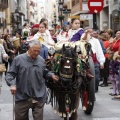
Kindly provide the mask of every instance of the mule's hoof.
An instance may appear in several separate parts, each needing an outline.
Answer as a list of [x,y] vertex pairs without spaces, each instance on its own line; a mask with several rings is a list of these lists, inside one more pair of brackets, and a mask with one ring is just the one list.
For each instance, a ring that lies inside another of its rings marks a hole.
[[84,105],[83,108],[84,112],[86,109],[86,107]]

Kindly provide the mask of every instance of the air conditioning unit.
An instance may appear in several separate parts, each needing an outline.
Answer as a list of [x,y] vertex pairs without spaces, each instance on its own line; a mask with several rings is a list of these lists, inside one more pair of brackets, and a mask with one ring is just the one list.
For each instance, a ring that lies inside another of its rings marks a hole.
[[21,11],[22,9],[22,7],[17,7],[18,11]]

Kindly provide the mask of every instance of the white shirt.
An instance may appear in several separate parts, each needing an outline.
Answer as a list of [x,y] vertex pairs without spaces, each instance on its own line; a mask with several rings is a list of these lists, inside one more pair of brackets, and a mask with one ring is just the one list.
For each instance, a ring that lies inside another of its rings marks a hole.
[[48,32],[43,33],[37,32],[31,40],[36,39],[40,40],[41,44],[42,44],[49,48],[52,47],[50,44],[54,44],[54,41],[50,40],[53,38],[49,38],[51,37],[47,34]]
[[[91,44],[93,53],[96,53],[96,56],[98,61],[100,65],[103,65],[105,62],[105,57],[100,43],[99,40],[93,37],[91,37],[88,33],[87,37],[86,41],[87,41]],[[83,35],[81,36],[81,40],[82,39],[85,33],[83,33]]]
[[79,30],[83,30],[84,29],[80,28],[76,30],[71,29],[68,31],[69,41],[73,36],[73,35],[77,33]]

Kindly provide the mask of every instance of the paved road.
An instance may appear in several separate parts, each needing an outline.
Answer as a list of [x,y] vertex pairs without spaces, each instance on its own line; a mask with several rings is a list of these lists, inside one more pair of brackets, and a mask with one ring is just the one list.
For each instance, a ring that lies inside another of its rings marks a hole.
[[[87,116],[82,110],[81,104],[80,104],[78,112],[79,114],[79,119],[77,120],[120,120],[120,101],[111,100],[112,97],[108,95],[111,91],[110,86],[111,88],[110,84],[108,87],[101,88],[101,86],[99,91],[100,92],[96,93],[96,99],[94,109],[91,115]],[[12,109],[12,101],[13,99],[11,94],[10,93],[9,88],[6,84],[4,80],[3,79],[3,83],[2,92],[0,96],[0,120],[12,120],[12,114],[13,116]],[[50,105],[45,105],[44,114],[44,120],[64,120],[60,118],[59,117],[57,114],[56,115]],[[30,112],[30,120],[34,120],[32,118],[31,111]]]

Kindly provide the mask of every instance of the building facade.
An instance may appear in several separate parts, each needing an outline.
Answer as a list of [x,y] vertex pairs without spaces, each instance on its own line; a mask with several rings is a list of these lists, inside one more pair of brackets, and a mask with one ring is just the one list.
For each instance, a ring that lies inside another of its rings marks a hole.
[[76,15],[80,16],[81,27],[83,27],[83,28],[87,26],[97,29],[102,30],[106,29],[110,29],[110,27],[113,31],[117,31],[115,30],[120,29],[120,0],[104,0],[104,5],[103,10],[99,13],[95,14],[91,14],[88,8],[88,0],[72,0],[72,10],[71,12],[73,16],[78,16]]
[[9,8],[8,10],[9,4],[9,0],[0,0],[0,34],[5,34],[3,33],[8,32],[6,28],[6,26],[9,30],[9,24],[8,26],[9,22],[9,16],[10,16],[8,12],[9,12]]

